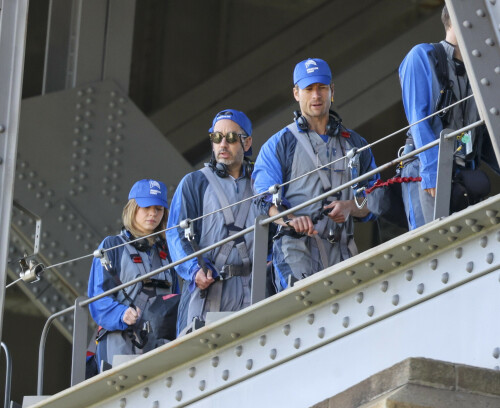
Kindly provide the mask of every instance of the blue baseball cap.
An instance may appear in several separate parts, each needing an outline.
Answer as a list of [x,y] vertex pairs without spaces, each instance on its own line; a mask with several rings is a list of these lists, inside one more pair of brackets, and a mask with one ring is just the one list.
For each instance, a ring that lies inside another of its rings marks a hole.
[[301,90],[315,83],[319,83],[329,85],[332,80],[332,75],[328,63],[321,59],[317,58],[310,58],[300,62],[295,67],[293,77],[294,85],[298,85]]
[[[249,118],[243,112],[232,109],[226,109],[216,114],[213,120],[211,128],[208,131],[209,133],[214,131],[214,126],[219,120],[228,119],[238,124],[243,131],[250,137],[252,133],[252,124]],[[252,156],[252,146],[250,149],[243,154],[246,156]]]
[[139,207],[162,206],[168,209],[167,194],[167,188],[164,183],[151,179],[143,179],[135,183],[131,189],[129,194],[128,199],[135,199]]

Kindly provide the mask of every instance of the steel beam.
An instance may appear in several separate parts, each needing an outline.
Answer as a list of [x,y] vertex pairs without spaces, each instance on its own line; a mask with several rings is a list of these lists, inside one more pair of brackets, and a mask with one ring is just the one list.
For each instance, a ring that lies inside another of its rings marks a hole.
[[0,5],[0,57],[1,61],[0,68],[0,221],[0,341],[2,337],[3,313],[4,305],[9,234],[13,197],[18,133],[24,59],[28,0],[1,0]]
[[462,55],[481,118],[485,121],[498,162],[500,162],[500,35],[500,2],[496,0],[446,0],[453,26],[455,30]]
[[[301,281],[291,288],[153,351],[60,393],[35,406],[66,407],[86,405],[99,407],[158,406],[234,407],[234,400],[241,406],[309,406],[349,387],[369,376],[408,357],[419,356],[489,368],[498,367],[495,350],[499,347],[500,327],[494,323],[500,303],[500,256],[500,195],[444,219],[437,220]],[[282,386],[287,392],[275,392]]]

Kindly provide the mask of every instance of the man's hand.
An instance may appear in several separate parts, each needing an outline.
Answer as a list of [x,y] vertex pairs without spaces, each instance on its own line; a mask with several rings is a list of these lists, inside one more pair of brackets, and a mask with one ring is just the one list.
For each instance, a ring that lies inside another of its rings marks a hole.
[[141,312],[139,308],[135,309],[131,307],[128,307],[125,312],[122,318],[123,322],[130,326],[134,325],[137,321],[139,317]]
[[202,268],[198,270],[195,276],[195,283],[197,287],[201,290],[207,289],[214,281],[212,277],[212,272],[211,270],[207,268],[208,270],[206,275]]
[[309,216],[300,216],[289,219],[288,226],[294,228],[297,233],[306,234],[311,236],[319,233],[315,230],[313,222]]
[[424,191],[425,191],[429,194],[434,198],[436,195],[436,188],[427,188],[429,189],[424,189]]
[[352,210],[353,202],[351,201],[334,201],[322,208],[326,209],[330,209],[328,216],[330,218],[337,223],[341,223],[346,222]]

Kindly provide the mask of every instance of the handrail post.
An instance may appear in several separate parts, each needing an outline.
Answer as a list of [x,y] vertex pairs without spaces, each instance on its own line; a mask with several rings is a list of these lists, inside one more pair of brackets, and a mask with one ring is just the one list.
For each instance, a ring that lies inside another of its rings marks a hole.
[[81,296],[76,298],[74,312],[73,335],[72,360],[71,379],[71,387],[85,380],[86,368],[86,350],[88,343],[88,307],[80,307],[80,302],[89,299],[85,296]]
[[434,214],[434,220],[442,217],[446,217],[449,215],[451,191],[452,170],[455,141],[455,137],[448,137],[446,136],[454,131],[451,129],[443,129],[440,134],[440,138],[437,173],[436,190]]
[[266,282],[267,257],[268,249],[268,237],[269,225],[267,224],[262,225],[260,222],[268,217],[262,215],[258,215],[255,220],[254,238],[253,247],[253,266],[251,293],[251,303],[254,304],[265,298]]
[[6,408],[10,406],[11,383],[12,373],[12,360],[10,354],[6,345],[4,342],[1,342],[1,347],[4,349],[6,357],[6,373],[5,388],[4,393],[5,391],[4,406]]

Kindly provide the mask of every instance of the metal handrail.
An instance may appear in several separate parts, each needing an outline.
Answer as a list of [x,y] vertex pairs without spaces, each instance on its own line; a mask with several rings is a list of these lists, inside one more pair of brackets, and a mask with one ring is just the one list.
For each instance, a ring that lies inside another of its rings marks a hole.
[[12,371],[12,360],[10,354],[6,345],[4,342],[1,342],[1,347],[4,349],[6,357],[6,377],[5,384],[4,407],[8,408],[10,404],[11,387]]
[[[179,260],[159,268],[144,275],[102,293],[52,315],[48,319],[43,330],[39,350],[38,381],[37,393],[41,396],[43,385],[43,367],[44,359],[43,357],[47,333],[51,323],[54,319],[64,314],[75,310],[76,306],[80,308],[87,306],[96,301],[142,281],[196,257],[200,256],[209,251],[245,235],[255,230],[256,226],[255,224],[251,226],[211,245],[197,251]],[[438,138],[424,146],[390,161],[364,174],[303,203],[270,217],[263,219],[257,219],[256,222],[261,226],[266,226],[276,220],[324,199],[346,188],[356,184],[362,181],[422,152],[440,144],[440,140]],[[453,137],[459,135],[463,132],[483,124],[483,119],[476,122],[447,135],[447,138]],[[259,255],[254,253],[254,258]],[[252,288],[255,284],[252,280]],[[251,278],[254,279],[254,273]]]

